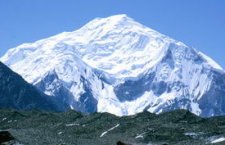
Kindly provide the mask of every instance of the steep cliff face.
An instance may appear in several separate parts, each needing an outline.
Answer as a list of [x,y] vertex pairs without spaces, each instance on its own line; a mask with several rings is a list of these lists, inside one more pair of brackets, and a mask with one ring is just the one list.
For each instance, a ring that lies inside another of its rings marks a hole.
[[144,26],[125,15],[117,15],[106,18],[97,18],[87,24],[78,30],[71,32],[66,32],[32,43],[24,44],[10,50],[0,59],[13,70],[22,75],[25,80],[35,85],[46,94],[54,96],[60,100],[63,106],[68,106],[72,109],[84,112],[107,112],[119,115],[130,115],[147,110],[151,112],[158,113],[176,109],[187,109],[198,115],[205,116],[225,115],[224,105],[225,91],[224,93],[225,77],[224,70],[215,62],[210,58],[202,53],[182,43]]
[[0,108],[5,109],[7,108],[21,110],[29,110],[34,109],[50,111],[64,111],[62,110],[64,109],[57,105],[57,104],[53,99],[41,92],[33,86],[29,84],[20,76],[12,71],[3,64],[0,61]]

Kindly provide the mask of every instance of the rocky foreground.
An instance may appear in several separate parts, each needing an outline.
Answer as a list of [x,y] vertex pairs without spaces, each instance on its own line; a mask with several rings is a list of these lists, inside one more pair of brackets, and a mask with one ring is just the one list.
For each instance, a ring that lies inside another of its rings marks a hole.
[[0,110],[0,144],[23,145],[188,145],[193,144],[197,145],[210,144],[225,144],[225,117],[205,118],[201,118],[194,115],[187,111],[181,110],[165,113],[157,115],[145,112],[133,116],[119,117],[105,113],[96,113],[89,115],[83,115],[75,111],[71,111],[64,113],[55,113],[35,111],[26,111],[22,112],[6,110]]

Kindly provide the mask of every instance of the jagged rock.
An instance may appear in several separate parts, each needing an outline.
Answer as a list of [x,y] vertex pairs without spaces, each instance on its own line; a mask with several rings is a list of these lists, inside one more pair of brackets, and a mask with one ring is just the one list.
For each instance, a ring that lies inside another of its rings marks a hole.
[[0,131],[0,144],[1,144],[11,141],[16,139],[7,131]]

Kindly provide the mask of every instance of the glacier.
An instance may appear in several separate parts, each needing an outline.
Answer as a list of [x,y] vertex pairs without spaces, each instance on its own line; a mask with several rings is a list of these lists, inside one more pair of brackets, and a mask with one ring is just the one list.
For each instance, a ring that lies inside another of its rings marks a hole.
[[186,109],[198,115],[205,117],[216,116],[225,114],[225,72],[222,67],[209,57],[195,49],[145,26],[141,24],[124,14],[111,16],[106,18],[97,18],[91,21],[79,29],[72,32],[64,32],[54,36],[31,43],[26,43],[14,48],[10,49],[0,60],[14,71],[21,75],[25,80],[34,85],[48,96],[51,96],[60,101],[62,106],[79,111],[88,113],[97,112],[108,112],[119,116],[128,115],[132,115],[146,110],[153,113],[159,113],[169,111],[176,109]]

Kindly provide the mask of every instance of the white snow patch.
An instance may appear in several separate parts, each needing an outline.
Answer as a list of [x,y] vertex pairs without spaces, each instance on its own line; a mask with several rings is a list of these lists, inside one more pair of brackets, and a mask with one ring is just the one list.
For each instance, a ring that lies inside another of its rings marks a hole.
[[189,136],[197,136],[201,134],[202,133],[189,132],[185,133],[184,134],[184,135]]
[[75,126],[79,126],[81,124],[73,123],[71,123],[69,124],[64,125],[67,127]]
[[58,135],[60,135],[64,132],[58,132]]
[[2,121],[4,121],[8,118],[3,118]]
[[100,135],[100,138],[104,136],[109,132],[120,126],[120,124],[118,124],[113,127],[104,132]]
[[192,108],[191,112],[197,115],[200,115],[201,111],[200,107],[199,109],[199,104],[197,103],[191,102],[191,110]]
[[210,66],[214,68],[219,70],[224,71],[222,67],[211,58],[210,57],[206,55],[201,52],[198,53],[207,61]]
[[142,138],[144,138],[143,135],[139,135],[135,137],[135,139]]
[[70,109],[74,110],[74,108],[71,104],[70,107]]
[[211,141],[212,144],[219,143],[225,141],[225,137],[222,137],[212,140]]
[[139,138],[143,139],[145,137],[143,135],[147,133],[145,132],[143,133],[142,133],[136,136],[135,139],[139,139]]

